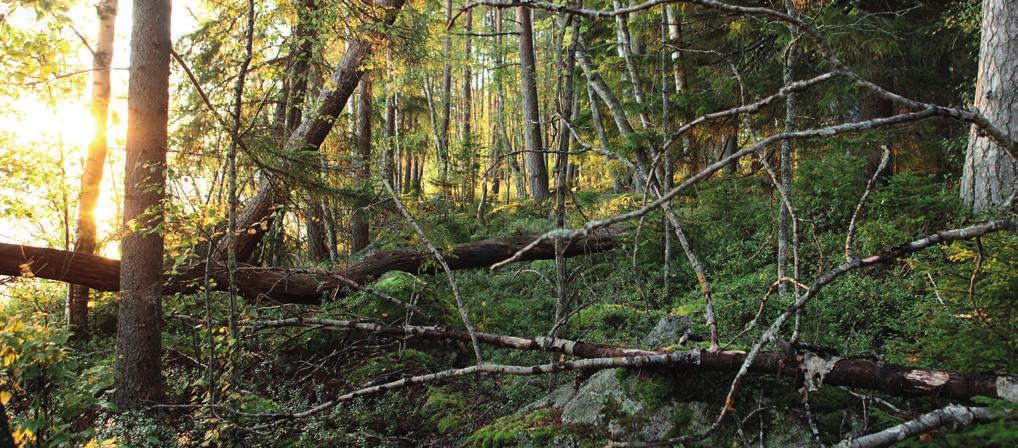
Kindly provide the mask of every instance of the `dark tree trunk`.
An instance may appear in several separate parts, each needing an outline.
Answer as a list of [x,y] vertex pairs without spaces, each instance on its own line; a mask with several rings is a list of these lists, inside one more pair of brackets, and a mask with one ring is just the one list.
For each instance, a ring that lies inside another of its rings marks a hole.
[[[720,157],[724,158],[738,151],[738,138],[736,134],[728,135],[723,139]],[[738,159],[735,159],[725,165],[724,169],[727,174],[732,175],[738,172]]]
[[517,11],[518,29],[520,34],[519,39],[519,47],[521,70],[521,82],[526,155],[526,167],[528,174],[528,181],[532,196],[535,200],[542,201],[550,197],[548,175],[542,139],[536,81],[536,60],[534,48],[534,35],[530,8],[526,6],[518,6]]
[[[977,396],[998,397],[1013,401],[1013,379],[1006,375],[985,375],[917,368],[856,359],[839,359],[823,378],[822,385],[840,386],[879,391],[895,396],[910,397],[934,397],[957,400],[967,400]],[[699,349],[682,352],[652,351],[547,337],[521,337],[478,332],[475,336],[479,343],[518,350],[554,352],[584,358],[623,358],[646,356],[645,361],[641,366],[649,373],[664,375],[688,375],[691,369],[734,373],[739,370],[747,355],[744,351],[714,351]],[[290,318],[276,321],[255,322],[255,329],[295,327],[316,327],[340,330],[355,330],[401,338],[409,337],[463,341],[471,341],[468,332],[435,327],[409,326],[385,326],[370,322]],[[806,354],[777,352],[760,352],[748,366],[748,371],[756,374],[783,377],[801,384],[807,373]],[[649,358],[669,353],[689,355],[676,357],[670,362],[655,362]]]
[[17,446],[13,438],[12,432],[11,432],[6,410],[4,405],[0,402],[0,448],[16,448]]
[[[435,271],[432,253],[406,248],[375,252],[359,263],[337,272],[297,272],[280,268],[264,268],[241,264],[236,273],[241,293],[251,299],[262,297],[284,303],[317,304],[324,298],[332,299],[344,297],[347,292],[339,289],[350,285],[341,280],[348,279],[358,283],[366,283],[392,270],[416,273],[431,273]],[[115,291],[119,289],[120,261],[97,256],[46,248],[0,243],[0,275],[43,278],[88,286],[98,290]],[[451,269],[483,268],[511,257],[518,251],[541,236],[539,234],[505,237],[462,244],[452,248],[445,255]],[[598,231],[587,237],[574,238],[565,250],[565,256],[579,256],[607,251],[617,247],[621,235],[608,231]],[[200,291],[205,270],[204,264],[198,264],[183,272],[163,278],[166,293],[194,293]],[[554,258],[554,244],[550,241],[543,241],[521,256],[520,261]],[[228,284],[226,266],[214,260],[209,270],[216,289],[225,290]]]
[[[397,160],[396,143],[397,115],[396,111],[397,101],[392,83],[387,83],[384,94],[385,102],[385,120],[384,146],[385,156],[384,171],[382,175],[385,179],[392,183],[395,191],[400,191],[399,184],[399,177],[397,172],[399,161]],[[388,54],[387,57],[387,67],[391,68],[389,65]]]
[[163,204],[165,187],[170,49],[170,1],[135,0],[131,41],[131,65],[129,81],[124,217],[120,285],[121,297],[118,319],[114,402],[121,407],[134,407],[161,400],[163,393],[160,359],[161,353],[160,333],[163,260]]
[[[107,148],[107,121],[111,87],[110,76],[110,64],[113,56],[114,30],[118,4],[118,0],[102,0],[96,6],[99,23],[99,29],[96,46],[93,55],[92,114],[95,120],[94,134],[90,143],[82,177],[78,208],[77,237],[74,247],[75,251],[90,254],[94,253],[96,245],[96,233],[95,212],[99,196]],[[88,288],[72,284],[69,290],[66,308],[67,322],[73,338],[85,340],[88,336],[88,308],[89,292]]]
[[310,260],[321,262],[322,261],[327,261],[331,259],[328,241],[328,234],[326,226],[326,216],[323,209],[323,201],[317,195],[312,194],[306,209],[305,218],[305,223],[307,242],[307,253]]
[[[291,56],[293,60],[290,75],[290,88],[286,122],[288,132],[293,133],[302,121],[302,112],[308,87],[315,43],[317,39],[314,23],[315,13],[319,7],[317,0],[297,0],[298,21],[293,36],[295,43]],[[309,259],[316,261],[330,260],[323,209],[323,201],[316,194],[310,194],[305,210],[305,224],[307,240],[307,251]]]
[[308,87],[310,68],[313,57],[313,52],[316,39],[316,34],[313,21],[315,13],[319,7],[319,2],[315,0],[297,0],[298,21],[293,36],[295,43],[291,56],[293,60],[290,75],[290,89],[287,108],[286,124],[289,132],[293,132],[301,124],[303,107]]
[[370,168],[371,142],[371,108],[372,104],[371,79],[369,75],[362,78],[360,87],[356,139],[356,153],[354,157],[357,182],[359,187],[359,193],[363,198],[356,203],[352,218],[351,228],[351,253],[357,253],[370,243],[368,206],[371,204],[366,199],[370,194]]

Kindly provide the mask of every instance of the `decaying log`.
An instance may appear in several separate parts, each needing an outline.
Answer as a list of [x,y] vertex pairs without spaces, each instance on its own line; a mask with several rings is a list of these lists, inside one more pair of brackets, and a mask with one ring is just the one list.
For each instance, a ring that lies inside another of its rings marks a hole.
[[[263,298],[283,303],[308,304],[320,304],[323,298],[331,300],[346,296],[348,287],[367,283],[391,270],[420,274],[436,272],[432,254],[407,248],[380,251],[347,268],[333,272],[323,272],[240,265],[235,273],[241,295],[250,300]],[[46,248],[0,243],[0,275],[43,278],[77,284],[104,291],[118,291],[120,261],[97,256]],[[525,235],[477,241],[455,246],[445,254],[451,269],[458,270],[486,267],[510,257],[539,236]],[[614,248],[619,242],[618,235],[608,231],[573,239],[566,251],[566,257],[603,252]],[[166,277],[164,292],[168,294],[179,292],[189,293],[198,291],[203,283],[205,264],[200,264]],[[538,244],[517,260],[522,261],[554,258],[554,242],[549,240]],[[228,282],[226,265],[214,263],[209,270],[214,289],[225,290]]]
[[[775,375],[804,382],[807,375],[821,377],[813,380],[813,385],[825,384],[880,391],[890,395],[906,397],[938,397],[959,400],[968,400],[976,396],[996,397],[1018,403],[1018,379],[1005,375],[972,374],[910,367],[857,359],[825,359],[823,371],[818,371],[812,354],[789,355],[785,353],[764,352],[757,355],[749,367],[751,373]],[[654,366],[687,368],[726,372],[737,372],[747,356],[745,351],[727,351],[691,350],[684,352],[651,351],[556,338],[511,336],[477,332],[476,336],[480,343],[509,349],[555,352],[583,358],[640,359],[632,366],[643,367]],[[279,320],[253,322],[253,329],[292,327],[317,327],[335,330],[360,331],[398,337],[412,337],[461,341],[470,341],[469,335],[466,331],[424,326],[387,326],[371,322],[322,319],[289,318]]]

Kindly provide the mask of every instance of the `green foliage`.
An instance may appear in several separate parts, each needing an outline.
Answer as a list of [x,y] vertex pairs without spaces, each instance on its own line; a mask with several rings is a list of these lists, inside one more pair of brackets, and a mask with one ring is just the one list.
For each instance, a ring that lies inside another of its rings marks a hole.
[[803,160],[798,163],[793,189],[794,204],[799,211],[799,218],[808,223],[815,224],[818,229],[827,230],[846,227],[865,187],[866,178],[871,174],[864,171],[865,160],[857,156],[835,151],[822,158]]
[[99,404],[99,393],[111,385],[112,379],[107,366],[101,364],[90,366],[66,347],[68,335],[66,330],[35,322],[46,321],[42,315],[8,314],[0,329],[0,399],[15,417],[12,423],[12,432],[21,446],[51,446],[83,443],[91,438],[95,431],[84,420],[88,411]]

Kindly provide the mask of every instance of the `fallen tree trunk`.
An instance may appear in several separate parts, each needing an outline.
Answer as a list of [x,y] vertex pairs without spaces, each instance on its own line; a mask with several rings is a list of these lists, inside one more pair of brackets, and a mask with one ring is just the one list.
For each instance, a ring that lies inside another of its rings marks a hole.
[[[347,295],[347,288],[366,283],[390,271],[400,271],[418,274],[434,273],[436,269],[430,253],[407,248],[378,251],[348,268],[333,272],[319,272],[290,269],[240,265],[236,272],[237,285],[242,295],[251,301],[262,298],[284,303],[307,304],[319,304],[324,299],[333,300]],[[119,286],[120,261],[97,256],[46,248],[0,243],[0,275],[43,278],[77,284],[104,291],[117,291]],[[466,243],[454,247],[445,254],[450,267],[456,270],[486,267],[511,257],[540,236],[526,235],[499,238]],[[605,231],[574,239],[566,249],[566,256],[576,256],[607,251],[619,245],[618,234]],[[166,294],[198,292],[204,283],[205,264],[201,263],[181,272],[167,275],[164,290]],[[541,242],[516,259],[522,261],[554,258],[554,241]],[[225,264],[213,262],[209,270],[213,290],[226,290],[228,283],[228,272]]]
[[[783,353],[765,352],[757,355],[749,367],[749,372],[782,376],[817,387],[823,384],[880,391],[894,396],[911,397],[925,396],[964,400],[977,396],[995,397],[1018,403],[1018,380],[1008,375],[988,375],[915,368],[858,359],[821,359],[805,352],[790,357]],[[509,336],[477,332],[477,340],[484,344],[504,348],[562,353],[582,358],[641,359],[632,366],[665,366],[728,372],[738,371],[746,357],[746,351],[725,351],[691,350],[682,356],[671,356],[681,352],[651,351],[555,338]],[[316,319],[291,318],[272,321],[253,322],[253,329],[292,327],[318,327],[327,329],[361,331],[397,337],[413,337],[470,342],[470,335],[465,331],[423,326],[387,326],[369,322]]]
[[120,261],[84,253],[4,243],[0,243],[0,275],[42,278],[80,285],[103,291],[119,291]]

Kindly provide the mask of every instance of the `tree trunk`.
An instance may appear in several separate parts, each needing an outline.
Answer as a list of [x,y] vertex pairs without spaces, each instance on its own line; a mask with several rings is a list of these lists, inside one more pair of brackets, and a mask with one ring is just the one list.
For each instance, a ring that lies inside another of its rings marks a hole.
[[[384,94],[385,102],[384,155],[383,171],[382,176],[390,182],[393,186],[395,191],[400,191],[399,183],[399,177],[397,172],[398,164],[396,147],[396,137],[397,121],[396,107],[397,101],[394,87],[392,82],[387,82],[385,86],[385,90]],[[386,67],[391,71],[391,63],[389,53],[386,56]]]
[[[738,151],[738,138],[737,133],[734,133],[725,137],[722,142],[722,148],[720,152],[720,158],[728,157]],[[737,173],[738,169],[738,159],[733,159],[732,161],[726,164],[724,169],[726,174],[733,175]]]
[[135,0],[131,41],[131,65],[129,81],[124,217],[120,285],[121,297],[118,319],[114,402],[121,407],[135,407],[162,399],[163,387],[160,362],[161,348],[160,332],[163,260],[163,216],[162,203],[164,199],[167,140],[169,69],[171,44],[170,25],[171,1]]
[[[820,384],[814,383],[815,387],[830,386],[843,386],[878,391],[901,397],[937,397],[945,399],[966,400],[976,396],[996,397],[1014,402],[1014,379],[1007,375],[968,374],[957,372],[917,368],[858,359],[826,359],[807,353],[760,352],[748,366],[748,371],[756,374],[793,379],[800,384],[808,378],[816,382],[817,371],[810,371],[810,364],[831,363]],[[637,365],[657,374],[688,375],[690,370],[703,371],[735,372],[739,370],[747,355],[744,351],[694,349],[687,351],[652,351],[548,337],[525,337],[474,332],[479,343],[518,350],[555,352],[582,358],[623,358],[642,357]],[[254,330],[291,327],[323,328],[332,330],[359,331],[401,338],[409,337],[463,341],[472,340],[469,332],[438,327],[414,326],[385,326],[371,322],[318,319],[289,318],[281,320],[254,322]],[[661,355],[673,355],[672,359],[662,359]]]
[[506,98],[504,94],[502,44],[503,40],[502,31],[502,8],[494,8],[492,31],[495,36],[495,57],[496,67],[492,82],[495,84],[494,104],[491,108],[492,112],[491,117],[493,131],[491,135],[491,146],[489,151],[487,164],[482,165],[482,173],[483,178],[480,202],[477,209],[476,217],[479,223],[484,225],[488,195],[488,180],[491,180],[491,196],[497,201],[500,190],[500,171],[498,167],[502,155],[507,153],[507,138],[504,102]]
[[370,243],[369,226],[369,217],[367,208],[370,204],[367,198],[370,194],[370,177],[371,129],[372,85],[370,76],[366,76],[361,79],[359,98],[360,102],[358,109],[357,131],[355,140],[357,144],[357,153],[354,158],[354,164],[359,191],[359,195],[365,197],[356,203],[351,221],[351,253],[359,252]]
[[[666,14],[668,25],[668,38],[671,44],[677,47],[681,45],[682,27],[681,29],[683,15],[675,11],[678,6],[672,5],[666,5]],[[681,62],[681,52],[677,49],[673,49],[670,55],[672,64],[672,69],[675,87],[675,92],[685,92],[687,85],[687,79],[686,74]]]
[[542,201],[550,197],[548,174],[545,158],[543,145],[536,87],[536,61],[534,49],[534,35],[530,8],[525,6],[518,6],[517,15],[519,34],[519,46],[521,70],[521,80],[527,171],[531,195],[535,200]]
[[313,53],[316,36],[314,24],[314,16],[319,6],[317,0],[297,0],[298,21],[293,36],[295,43],[292,53],[292,65],[290,75],[290,89],[288,101],[286,124],[289,132],[293,132],[300,125],[302,118],[302,111],[308,86],[310,66],[313,58]]
[[[436,272],[431,252],[421,252],[407,248],[380,251],[364,258],[361,262],[336,272],[312,272],[241,265],[236,272],[240,292],[246,297],[252,299],[263,297],[283,303],[318,304],[325,298],[331,300],[344,297],[349,284],[345,280],[363,284],[390,271],[403,271],[417,274]],[[120,261],[89,255],[55,249],[0,243],[0,275],[42,278],[83,285],[103,291],[119,291]],[[450,268],[456,270],[486,267],[509,258],[541,236],[539,235],[521,235],[472,242],[455,246],[445,253]],[[622,235],[610,230],[593,232],[590,236],[572,239],[565,249],[564,256],[580,256],[608,251],[618,246]],[[200,291],[206,267],[202,262],[186,270],[163,278],[165,293],[194,293]],[[549,239],[539,243],[520,257],[519,262],[554,258],[554,245]],[[226,267],[214,259],[208,271],[216,290],[224,290],[228,287]]]
[[[791,213],[780,198],[778,202],[779,214],[777,237],[777,276],[779,280],[786,277],[791,234]],[[781,141],[779,168],[780,184],[786,195],[790,195],[793,178],[792,166],[793,150],[790,139]],[[785,109],[784,132],[789,133],[794,132],[796,128],[796,111],[795,107],[796,96],[794,92],[790,92],[785,99]],[[783,66],[783,82],[786,87],[794,82],[795,47],[790,45],[787,50]],[[799,14],[790,0],[785,0],[786,9],[790,15],[796,18]],[[790,42],[794,42],[798,30],[793,25],[788,25],[788,30],[790,34]],[[778,287],[779,297],[784,299],[787,286],[785,282],[781,281]],[[786,198],[791,202],[791,197]]]
[[463,98],[463,123],[461,144],[467,159],[462,181],[464,202],[472,205],[474,198],[474,188],[475,162],[477,158],[474,149],[471,124],[472,116],[472,72],[471,68],[472,48],[471,36],[473,24],[473,9],[468,9],[464,15],[464,31],[465,37],[464,52],[466,61],[463,66],[464,71],[462,92]]
[[[623,60],[627,69],[628,79],[632,88],[633,97],[640,111],[639,115],[641,127],[645,129],[651,126],[648,114],[642,107],[645,103],[645,99],[642,91],[641,82],[637,68],[631,54],[632,46],[628,23],[628,15],[624,14],[620,14],[615,16],[617,28],[617,51],[619,55]],[[613,0],[613,7],[617,10],[621,9],[623,6],[620,0]]]
[[15,442],[11,431],[6,409],[2,402],[0,404],[0,448],[15,448],[18,446]]
[[[77,237],[74,247],[75,251],[90,254],[94,253],[96,245],[96,233],[95,212],[99,195],[107,149],[107,121],[111,87],[110,76],[110,65],[113,54],[114,30],[118,4],[118,0],[102,0],[96,6],[99,23],[99,29],[96,46],[93,56],[92,113],[95,120],[94,134],[90,143],[82,177],[78,208]],[[66,307],[66,317],[68,326],[74,339],[88,339],[88,308],[89,290],[85,287],[75,285],[70,287]]]
[[[319,2],[312,0],[297,0],[298,22],[293,34],[295,45],[291,56],[293,61],[290,73],[290,90],[286,121],[288,132],[292,133],[299,125],[302,119],[302,110],[307,93],[316,35],[314,24],[314,16]],[[314,194],[310,194],[305,210],[305,224],[307,240],[307,251],[309,259],[316,261],[325,261],[330,259],[324,222],[323,205],[321,198]]]
[[[439,144],[438,155],[440,166],[440,175],[442,183],[442,188],[445,192],[449,168],[449,132],[451,112],[451,99],[452,77],[450,60],[452,56],[451,53],[451,42],[450,31],[447,30],[444,36],[442,46],[444,65],[443,71],[442,112],[440,119],[438,135]],[[452,20],[452,0],[445,0],[445,22],[448,23]]]
[[[983,0],[979,67],[974,106],[993,123],[1011,134],[1013,140],[1018,134],[1018,30],[1018,3],[1012,0]],[[970,134],[961,183],[961,198],[966,207],[976,213],[1010,206],[1018,189],[1018,163],[973,126]]]

